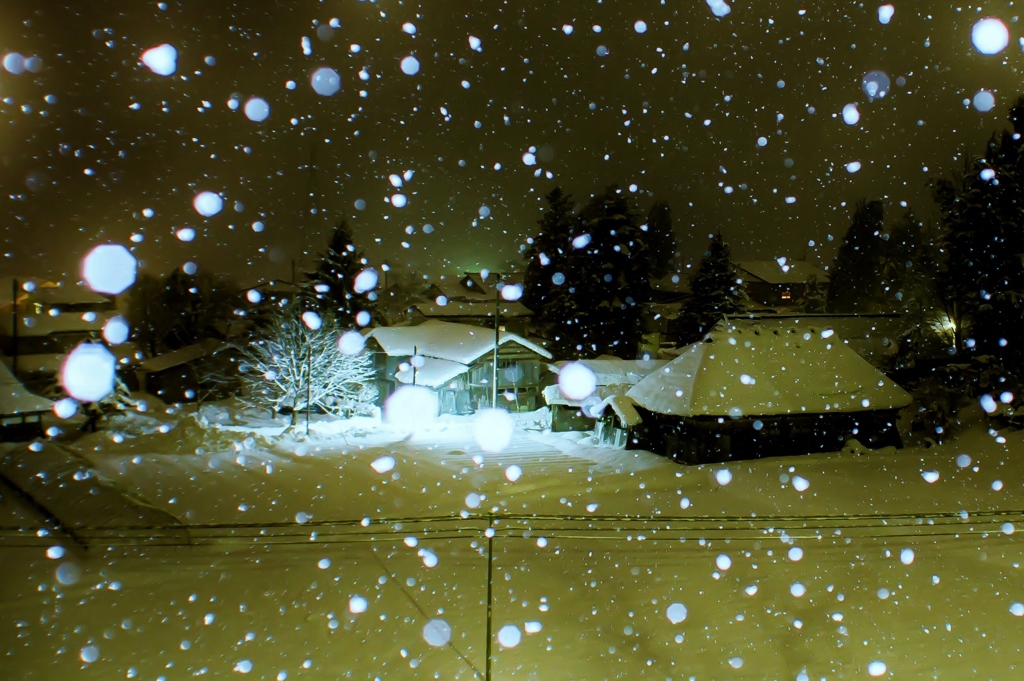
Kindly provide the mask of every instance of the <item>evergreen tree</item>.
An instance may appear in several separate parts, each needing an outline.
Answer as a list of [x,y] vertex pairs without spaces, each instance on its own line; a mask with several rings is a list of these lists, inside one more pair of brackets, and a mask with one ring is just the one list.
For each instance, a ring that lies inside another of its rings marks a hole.
[[888,255],[884,275],[884,281],[893,302],[893,308],[900,313],[902,322],[897,341],[897,350],[894,360],[896,368],[915,367],[920,357],[935,357],[941,352],[942,338],[947,330],[937,287],[940,251],[932,233],[925,231],[922,223],[908,210],[900,220],[892,226],[887,246]]
[[523,251],[527,262],[523,303],[535,313],[535,322],[540,331],[553,340],[556,352],[567,357],[583,357],[610,354],[626,357],[634,356],[642,336],[642,304],[651,299],[650,277],[667,273],[675,247],[671,226],[671,214],[666,204],[658,204],[647,224],[642,226],[625,193],[613,185],[596,195],[574,216],[571,196],[557,188],[547,195],[548,208],[539,221],[540,232]]
[[838,250],[831,273],[827,296],[827,308],[834,312],[863,312],[873,310],[885,300],[883,276],[887,253],[884,237],[884,210],[882,202],[861,200],[857,203],[850,226]]
[[343,220],[334,227],[326,252],[322,254],[315,272],[307,273],[306,277],[313,287],[310,296],[309,305],[323,312],[332,314],[343,326],[350,326],[354,324],[356,314],[361,310],[369,308],[368,299],[356,294],[353,287],[356,277],[366,266],[367,261],[355,244],[348,223]]
[[955,332],[954,347],[958,352],[968,349],[977,355],[992,355],[1019,379],[1024,376],[1024,348],[1019,339],[1024,337],[1024,229],[1024,150],[1021,145],[1024,134],[1024,98],[1020,98],[1010,112],[1009,118],[1014,130],[991,136],[984,156],[967,163],[960,177],[936,180],[933,185],[945,232],[943,247],[945,258],[939,278],[939,290]]
[[821,282],[816,274],[810,274],[806,279],[802,296],[797,303],[797,309],[802,312],[809,313],[820,313],[825,311],[826,303],[827,288],[825,284]]
[[575,311],[571,333],[567,334],[576,341],[576,350],[582,356],[609,354],[631,358],[635,355],[642,336],[642,304],[650,299],[650,254],[636,214],[631,208],[626,194],[613,185],[593,197],[579,213],[570,259],[570,302]]
[[140,270],[135,284],[128,292],[128,306],[127,314],[132,333],[133,340],[146,350],[150,356],[155,356],[162,346],[162,340],[167,330],[166,326],[173,322],[162,308],[162,299],[163,282],[161,278]]
[[889,236],[886,246],[886,260],[883,279],[885,285],[898,302],[902,302],[906,292],[913,287],[913,282],[918,278],[925,275],[923,269],[915,266],[917,261],[923,256],[923,249],[929,246],[925,241],[922,223],[916,218],[911,210],[907,210],[903,216],[890,228]]
[[570,272],[570,258],[575,220],[572,197],[556,187],[546,197],[548,207],[538,222],[540,229],[538,235],[529,242],[524,252],[527,263],[524,278],[523,304],[534,313],[535,325],[542,334],[558,343],[564,338],[564,329],[572,319],[573,309],[568,305],[569,299],[566,281]]
[[150,324],[160,334],[158,348],[174,350],[191,345],[208,338],[224,338],[231,311],[232,288],[228,282],[207,273],[187,274],[180,268],[176,268],[161,281],[158,294],[159,308],[156,319],[151,319]]
[[709,246],[690,282],[691,292],[682,305],[676,324],[676,331],[684,344],[698,341],[726,315],[740,313],[747,304],[747,297],[742,279],[731,258],[730,250],[719,231],[711,240]]
[[650,279],[660,279],[666,276],[675,269],[676,241],[673,226],[671,209],[667,203],[660,201],[654,204],[648,214],[646,225],[641,226],[642,231],[646,227],[646,234],[644,238],[648,247],[650,267],[649,275]]

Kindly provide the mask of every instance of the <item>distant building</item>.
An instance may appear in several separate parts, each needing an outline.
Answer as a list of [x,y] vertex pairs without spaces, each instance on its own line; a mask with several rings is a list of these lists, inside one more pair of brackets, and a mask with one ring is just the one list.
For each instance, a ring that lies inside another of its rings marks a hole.
[[284,300],[294,300],[304,293],[304,289],[301,285],[282,280],[261,280],[260,282],[242,289],[247,295],[249,291],[257,291],[260,295],[260,302],[264,301],[278,303]]
[[461,277],[454,279],[444,276],[430,283],[423,293],[423,297],[432,300],[442,295],[450,302],[463,302],[468,303],[493,301],[495,294],[493,285],[496,281],[495,277],[483,278],[480,273],[466,272]]
[[[414,326],[380,327],[367,332],[367,347],[375,356],[380,396],[382,401],[402,384],[424,385],[438,392],[442,413],[469,413],[491,405],[495,330],[470,325],[430,320]],[[529,411],[538,408],[542,387],[542,365],[552,357],[544,348],[514,333],[500,332],[498,348],[498,398],[501,407],[514,411]]]
[[670,330],[672,323],[678,316],[681,307],[690,291],[688,273],[675,272],[660,279],[650,281],[651,289],[651,300],[643,305],[642,323],[645,334],[650,335],[650,344],[645,344],[646,349],[657,351],[662,338],[666,338],[671,335]]
[[[408,302],[406,321],[417,324],[430,320],[493,328],[496,305],[500,316],[500,326],[510,332],[526,336],[530,331],[533,313],[518,301],[506,301],[495,289],[497,276],[493,274],[484,279],[480,273],[467,272],[457,279],[442,278],[430,283],[421,294]],[[502,275],[502,285],[521,283],[520,275]]]
[[[493,329],[495,322],[495,300],[484,302],[449,302],[444,305],[419,302],[411,304],[408,319],[414,325],[429,321],[449,322]],[[520,303],[502,301],[497,307],[500,315],[500,327],[504,330],[522,335],[527,335],[533,313]]]
[[829,274],[824,270],[805,261],[795,261],[782,263],[774,260],[766,261],[746,261],[735,263],[744,281],[747,293],[752,302],[769,307],[787,307],[795,305],[804,297],[809,279],[813,278],[822,286],[826,286],[829,280]]
[[642,423],[630,429],[629,446],[648,449],[687,463],[696,463],[839,450],[847,439],[855,438],[867,447],[902,446],[897,425],[898,411],[911,403],[911,396],[850,349],[832,329],[811,322],[771,323],[734,320],[720,324],[701,341],[686,347],[678,358],[640,381],[625,394],[634,403]]
[[[16,364],[17,375],[28,378],[39,378],[56,374],[65,355],[79,343],[100,339],[104,325],[117,314],[115,302],[112,298],[95,293],[83,286],[67,286],[49,282],[37,283],[31,292],[19,287],[16,301],[12,304],[12,279],[0,280],[0,347],[4,355],[4,361],[9,368]],[[112,348],[119,357],[130,357],[136,349],[131,343]]]

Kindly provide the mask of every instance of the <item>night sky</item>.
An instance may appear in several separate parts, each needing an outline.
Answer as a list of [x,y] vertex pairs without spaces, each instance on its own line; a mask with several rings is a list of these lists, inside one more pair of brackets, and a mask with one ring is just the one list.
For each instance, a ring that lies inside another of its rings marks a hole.
[[[291,260],[325,247],[331,225],[344,216],[371,260],[435,273],[519,263],[518,246],[534,229],[546,192],[558,184],[581,200],[609,183],[635,189],[636,204],[644,213],[656,199],[671,203],[681,249],[692,262],[718,227],[739,259],[789,257],[830,262],[857,198],[884,198],[891,222],[907,201],[923,219],[934,215],[927,179],[963,167],[962,153],[979,154],[1021,89],[1022,56],[1013,2],[967,7],[897,1],[890,24],[879,23],[878,3],[731,2],[732,13],[717,19],[704,0],[500,2],[496,0],[340,1],[178,2],[35,2],[8,0],[0,3],[0,50],[42,58],[38,73],[0,71],[4,274],[77,276],[78,260],[95,244],[144,236],[134,247],[146,270],[161,273],[190,261],[248,284],[289,273]],[[971,46],[971,26],[985,16],[1000,17],[1010,30],[1010,46],[998,56],[982,56]],[[157,76],[139,61],[143,52],[165,42],[178,49],[176,74]],[[322,65],[338,70],[341,91],[327,98],[313,92],[309,76]],[[887,73],[893,86],[887,97],[870,102],[860,87],[865,72]],[[199,191],[214,191],[225,197],[224,211],[206,220],[191,205]],[[253,95],[270,102],[270,117],[261,124],[248,120],[241,109]],[[388,175],[416,172],[403,188],[409,204],[398,209],[384,200],[397,192]],[[965,102],[982,87],[995,93],[996,107],[984,114]],[[859,104],[860,124],[845,125],[840,111],[851,101]],[[405,75],[399,63],[408,54],[420,60],[419,74]],[[189,226],[198,232],[194,242],[181,242],[174,233]],[[303,54],[302,37],[308,36],[312,55]],[[533,147],[537,165],[523,163]]]

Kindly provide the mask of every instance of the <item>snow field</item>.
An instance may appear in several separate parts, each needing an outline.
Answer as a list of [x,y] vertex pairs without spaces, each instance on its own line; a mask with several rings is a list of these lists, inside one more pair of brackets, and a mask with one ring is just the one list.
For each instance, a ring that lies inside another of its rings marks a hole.
[[[157,678],[171,661],[176,669],[224,675],[242,665],[261,677],[336,678],[338,673],[472,678],[471,665],[483,669],[487,515],[494,514],[494,676],[527,673],[556,678],[632,677],[640,670],[674,678],[696,667],[722,678],[740,668],[775,678],[817,677],[840,666],[856,679],[884,666],[888,673],[917,674],[906,666],[910,651],[945,674],[1006,676],[1013,665],[1021,598],[1018,535],[1000,529],[1010,518],[997,510],[1021,508],[1023,476],[1012,461],[1022,434],[1004,431],[1002,444],[979,426],[935,450],[846,450],[839,453],[686,468],[651,454],[590,446],[585,434],[546,434],[542,414],[514,414],[515,429],[505,450],[490,454],[475,442],[472,417],[445,417],[412,436],[373,418],[317,421],[309,438],[283,434],[283,423],[206,405],[203,427],[188,413],[135,415],[121,425],[122,443],[103,432],[83,437],[75,446],[105,473],[193,526],[196,546],[135,549],[120,545],[86,556],[50,536],[29,547],[3,549],[10,572],[2,592],[10,669],[27,670],[46,654],[54,674],[96,678],[129,674]],[[43,625],[36,614],[62,593],[62,614]]]

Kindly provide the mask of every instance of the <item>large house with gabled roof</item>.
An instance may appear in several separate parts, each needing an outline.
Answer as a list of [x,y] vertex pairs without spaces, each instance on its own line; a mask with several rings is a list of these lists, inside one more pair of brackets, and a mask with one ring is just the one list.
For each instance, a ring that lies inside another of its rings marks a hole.
[[[423,385],[438,392],[442,413],[472,413],[481,408],[492,406],[496,331],[484,327],[432,320],[412,326],[379,327],[366,332],[366,348],[374,354],[381,400],[385,399],[401,385]],[[517,334],[499,330],[497,337],[497,394],[500,407],[513,411],[530,411],[540,407],[543,381],[549,379],[543,367],[552,356],[545,348]]]

